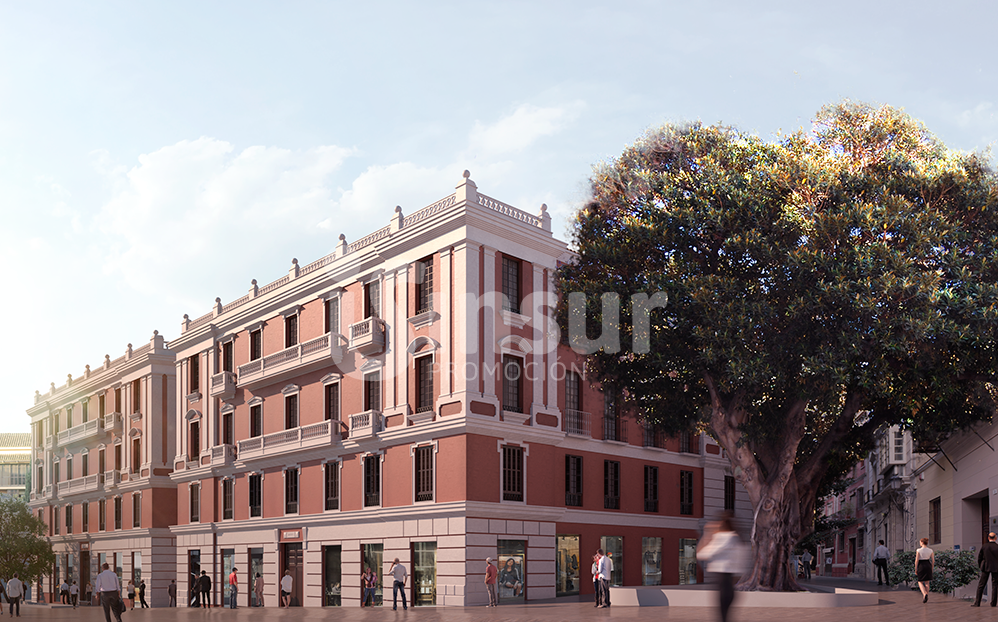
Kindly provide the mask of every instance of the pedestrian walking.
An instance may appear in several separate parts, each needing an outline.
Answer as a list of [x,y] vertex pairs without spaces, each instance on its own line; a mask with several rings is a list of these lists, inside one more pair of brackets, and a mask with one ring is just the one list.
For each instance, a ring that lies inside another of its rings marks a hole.
[[70,599],[72,604],[73,609],[77,608],[79,597],[79,587],[74,579],[69,588]]
[[146,601],[145,596],[146,589],[146,585],[144,580],[140,580],[140,583],[138,587],[138,595],[140,603],[140,608],[150,608]]
[[934,551],[928,547],[928,538],[922,538],[920,541],[920,548],[916,550],[915,559],[915,564],[916,578],[920,590],[923,596],[923,603],[927,603],[928,596],[930,589],[930,582],[932,578],[934,567]]
[[983,593],[988,581],[989,575],[991,579],[991,599],[990,606],[995,608],[998,603],[998,540],[995,532],[988,533],[988,542],[983,545],[978,555],[978,562],[981,572],[976,593],[975,601],[972,606],[979,607],[982,599]]
[[814,559],[809,550],[806,549],[801,557],[803,563],[804,579],[809,581],[811,578],[811,568],[812,560]]
[[697,557],[708,562],[707,570],[718,574],[721,622],[727,622],[729,611],[735,598],[734,577],[744,571],[744,562],[746,555],[741,540],[735,531],[729,515],[723,515],[720,520],[708,523],[703,537],[697,547]]
[[108,564],[104,563],[102,567],[103,571],[97,576],[96,589],[99,595],[104,612],[106,622],[111,622],[111,611],[115,616],[116,622],[121,622],[121,614],[124,610],[124,605],[122,601],[120,592],[121,588],[117,575],[110,569]]
[[237,567],[233,567],[228,579],[230,590],[229,599],[230,609],[237,609],[238,585]]
[[399,592],[401,592],[403,609],[407,610],[407,603],[405,591],[405,585],[408,577],[407,570],[404,565],[399,562],[399,558],[396,557],[387,573],[393,576],[393,610],[397,610],[397,599]]
[[177,587],[175,579],[171,579],[171,583],[168,587],[169,607],[177,607]]
[[256,595],[257,601],[257,607],[264,607],[264,581],[260,573],[256,573],[254,587],[254,591]]
[[890,555],[889,551],[885,545],[884,540],[878,540],[879,543],[874,552],[873,557],[873,562],[877,569],[878,585],[882,585],[885,581],[890,588],[890,583],[888,569],[888,562]]
[[201,594],[201,607],[211,608],[211,596],[212,582],[211,577],[207,575],[206,571],[202,570],[199,582],[199,587]]
[[64,580],[60,587],[60,596],[61,604],[67,605],[71,603],[69,601],[70,593],[68,581]]
[[128,601],[129,609],[134,610],[135,601],[136,597],[136,588],[133,580],[130,579],[126,587],[126,592]]
[[485,585],[488,593],[489,603],[487,606],[494,607],[498,606],[498,591],[497,584],[498,570],[496,566],[492,564],[492,558],[488,556],[486,560]]
[[285,575],[282,578],[280,583],[281,597],[281,606],[288,608],[291,606],[291,600],[293,588],[293,578],[289,569],[286,569]]
[[85,601],[88,606],[93,606],[93,588],[92,583],[88,582],[85,587],[84,592],[84,597]]
[[6,589],[6,593],[9,604],[9,613],[11,617],[15,617],[16,611],[16,617],[20,617],[20,603],[21,599],[24,595],[24,584],[19,580],[18,573],[14,573],[12,578],[7,582]]

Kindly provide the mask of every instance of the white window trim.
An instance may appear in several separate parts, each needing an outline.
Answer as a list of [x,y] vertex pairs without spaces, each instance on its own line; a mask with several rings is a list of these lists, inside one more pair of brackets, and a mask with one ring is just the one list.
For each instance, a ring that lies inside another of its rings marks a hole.
[[[235,479],[233,475],[226,475],[219,478],[219,495],[221,502],[221,514],[222,518],[220,520],[225,522],[234,521],[236,513],[235,510]],[[225,507],[225,503],[224,486],[226,481],[231,481],[233,486],[232,505],[231,509],[232,511],[232,518],[228,519],[224,519]]]
[[[511,439],[496,439],[500,462],[500,469],[498,486],[499,498],[499,503],[517,506],[523,506],[527,505],[528,471],[529,443]],[[503,447],[508,445],[511,446],[517,446],[522,448],[524,457],[522,474],[523,492],[523,502],[511,501],[503,499],[503,479],[502,474],[504,467]]]
[[[337,315],[338,319],[338,325],[333,331],[332,327],[326,326],[330,333],[342,335],[343,317],[342,318],[344,293],[347,291],[342,287],[336,287],[329,291],[321,294],[317,297],[327,303],[335,302],[338,311]],[[328,322],[328,318],[324,318],[324,322]]]
[[[193,481],[189,483],[187,494],[188,492],[188,501],[189,505],[188,510],[188,515],[189,523],[194,524],[198,524],[202,523],[201,516],[201,481]],[[192,508],[190,502],[192,495],[193,487],[197,487],[198,491],[197,497],[198,513],[198,517],[197,521],[191,520]]]
[[[264,503],[263,499],[264,489],[263,483],[265,479],[265,474],[263,470],[259,470],[246,472],[247,484],[247,511],[248,513],[247,520],[262,520],[264,517]],[[259,476],[261,484],[260,489],[260,506],[261,510],[259,516],[252,516],[251,512],[250,497],[249,478],[252,476]],[[232,515],[235,516],[235,511]],[[234,502],[235,500],[235,493],[234,495]]]
[[[360,502],[360,507],[364,510],[379,509],[384,506],[384,470],[385,454],[382,449],[381,451],[371,452],[371,451],[360,454],[361,462],[361,482],[360,491],[361,497]],[[379,504],[370,506],[365,505],[365,498],[366,494],[365,483],[364,463],[367,457],[372,457],[377,455],[380,459],[379,478]]]
[[[281,469],[282,477],[282,487],[283,491],[282,495],[283,499],[283,510],[282,515],[287,516],[296,516],[301,515],[302,496],[301,481],[301,465],[300,464],[288,465]],[[287,510],[287,492],[286,477],[287,471],[293,469],[297,471],[298,483],[298,491],[297,512],[288,514]]]
[[[410,487],[411,497],[411,502],[413,505],[420,504],[427,504],[436,503],[437,481],[437,455],[439,451],[439,445],[437,440],[426,442],[414,443],[409,446],[410,460],[411,483]],[[432,457],[432,470],[433,474],[432,491],[432,500],[424,501],[416,501],[415,496],[415,486],[416,478],[415,457],[416,449],[422,447],[428,447],[433,446]]]
[[[322,463],[323,467],[323,513],[339,513],[343,511],[342,482],[342,471],[343,461],[339,458],[326,460]],[[325,471],[331,465],[335,465],[339,472],[337,479],[337,497],[339,501],[338,505],[338,509],[331,510],[325,508],[325,481],[326,475]]]

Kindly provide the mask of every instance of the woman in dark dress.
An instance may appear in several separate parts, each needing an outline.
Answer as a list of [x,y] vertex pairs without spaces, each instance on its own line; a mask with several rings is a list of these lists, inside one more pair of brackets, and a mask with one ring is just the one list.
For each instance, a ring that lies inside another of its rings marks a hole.
[[915,568],[916,578],[920,590],[923,595],[923,603],[926,603],[930,589],[929,581],[931,582],[934,565],[934,551],[928,547],[928,538],[922,538],[920,541],[920,548],[916,551],[915,558]]

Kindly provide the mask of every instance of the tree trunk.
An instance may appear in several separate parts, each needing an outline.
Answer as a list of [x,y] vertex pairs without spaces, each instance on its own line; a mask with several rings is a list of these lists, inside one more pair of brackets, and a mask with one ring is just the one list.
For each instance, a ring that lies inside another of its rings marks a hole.
[[745,574],[737,585],[737,589],[744,591],[798,591],[802,589],[796,581],[796,569],[791,569],[791,553],[798,540],[800,533],[799,501],[794,477],[790,479],[784,490],[772,490],[773,486],[764,486],[762,503],[756,510],[752,539],[754,557],[752,569]]

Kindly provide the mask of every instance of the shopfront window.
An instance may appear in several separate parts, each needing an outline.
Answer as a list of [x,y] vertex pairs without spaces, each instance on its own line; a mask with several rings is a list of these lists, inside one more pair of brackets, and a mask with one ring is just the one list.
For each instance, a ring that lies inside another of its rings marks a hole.
[[578,594],[580,589],[579,535],[558,535],[556,541],[556,595],[561,596]]
[[624,567],[623,552],[623,536],[603,536],[601,539],[601,547],[612,562],[612,567],[610,582],[610,586],[623,586],[623,571]]
[[662,578],[662,569],[661,565],[662,557],[662,539],[659,537],[642,537],[642,585],[660,585]]
[[189,606],[193,605],[196,596],[195,589],[201,571],[200,554],[200,550],[188,550],[188,572],[187,576],[188,582],[187,588],[188,592],[186,597]]
[[414,606],[432,606],[436,604],[436,550],[437,546],[435,542],[418,542],[413,544],[413,584],[415,589]]
[[696,550],[697,540],[693,539],[681,538],[679,541],[679,584],[697,584],[697,567]]
[[498,573],[499,599],[505,601],[525,601],[526,583],[526,542],[521,540],[498,540],[498,549],[499,575]]
[[253,607],[258,606],[257,596],[255,590],[256,578],[258,575],[262,577],[264,573],[263,568],[263,548],[249,548],[250,572],[250,580],[246,587],[250,594],[250,603]]
[[231,590],[229,585],[228,578],[232,571],[232,569],[235,564],[235,549],[221,549],[222,559],[222,600],[223,607],[231,607],[230,600],[232,597]]
[[327,546],[323,547],[323,580],[324,584],[323,597],[323,606],[342,606],[341,593],[341,580],[342,576],[341,557],[341,546]]
[[373,604],[380,607],[383,603],[383,574],[386,570],[383,563],[383,544],[364,544],[362,547],[362,572],[369,566],[377,576],[377,582],[373,599]]

